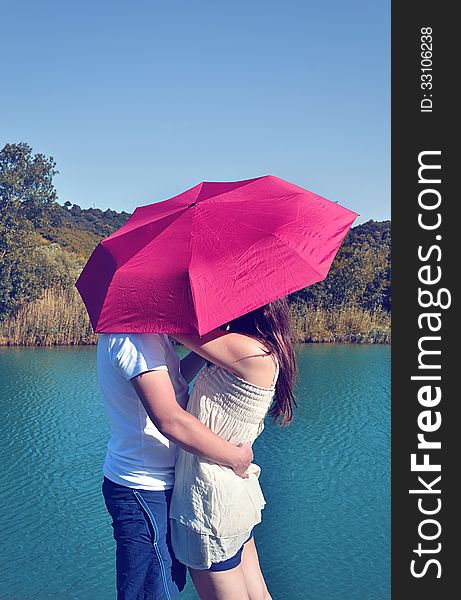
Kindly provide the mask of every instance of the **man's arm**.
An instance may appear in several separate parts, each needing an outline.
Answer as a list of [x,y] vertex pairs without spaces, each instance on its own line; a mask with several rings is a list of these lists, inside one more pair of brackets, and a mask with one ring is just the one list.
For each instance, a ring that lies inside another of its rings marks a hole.
[[190,383],[201,369],[205,366],[206,360],[194,352],[190,351],[185,357],[181,359],[180,364],[180,370],[182,375],[187,382]]
[[192,415],[180,407],[176,400],[174,389],[167,371],[159,370],[142,373],[130,380],[147,413],[152,421],[164,436],[187,451],[200,456],[205,459],[232,468],[237,475],[245,477],[245,473],[253,458],[253,453],[249,444],[239,447],[219,437]]

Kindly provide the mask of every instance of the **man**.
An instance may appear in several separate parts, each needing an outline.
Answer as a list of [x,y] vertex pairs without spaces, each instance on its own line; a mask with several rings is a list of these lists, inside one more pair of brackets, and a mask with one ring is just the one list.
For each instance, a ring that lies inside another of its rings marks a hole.
[[168,511],[174,480],[174,467],[177,445],[208,460],[230,467],[243,478],[253,456],[250,446],[238,447],[220,438],[185,410],[188,396],[188,384],[204,364],[204,360],[192,352],[180,361],[166,334],[99,334],[97,353],[98,377],[111,428],[111,435],[104,464],[103,496],[112,521],[116,543],[117,600],[169,600],[178,594],[185,585],[185,567],[175,559],[170,542]]

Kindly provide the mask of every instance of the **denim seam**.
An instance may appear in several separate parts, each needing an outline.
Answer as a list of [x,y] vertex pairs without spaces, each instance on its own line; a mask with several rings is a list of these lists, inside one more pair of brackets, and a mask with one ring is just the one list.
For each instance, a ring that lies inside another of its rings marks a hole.
[[154,530],[155,539],[153,544],[160,566],[164,588],[168,600],[171,600],[171,595],[168,586],[166,578],[165,567],[158,547],[159,533],[158,527],[154,517],[152,513],[144,499],[140,493],[133,489],[133,493],[135,497],[145,512]]

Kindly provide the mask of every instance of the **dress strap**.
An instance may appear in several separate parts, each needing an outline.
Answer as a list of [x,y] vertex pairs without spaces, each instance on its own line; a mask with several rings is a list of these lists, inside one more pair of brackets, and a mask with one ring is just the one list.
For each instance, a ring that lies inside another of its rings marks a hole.
[[271,388],[272,386],[273,388],[276,384],[279,373],[279,362],[276,355],[274,353],[273,355],[276,366],[276,368],[272,384]]

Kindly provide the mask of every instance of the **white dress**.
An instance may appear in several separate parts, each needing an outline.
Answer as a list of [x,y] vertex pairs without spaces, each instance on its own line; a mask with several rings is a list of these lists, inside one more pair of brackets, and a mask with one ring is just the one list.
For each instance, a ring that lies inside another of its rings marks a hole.
[[[170,510],[172,544],[176,558],[184,564],[195,569],[208,569],[212,563],[220,562],[232,557],[247,540],[253,527],[261,521],[261,511],[266,503],[258,481],[260,470],[259,466],[252,463],[248,469],[249,479],[244,479],[236,475],[232,469],[205,460],[180,448],[175,469],[175,481]],[[210,365],[203,369],[197,378],[188,403],[187,410],[218,435],[235,444],[253,443],[264,427],[264,419],[275,395],[275,385],[278,375],[278,364],[273,384],[269,389],[247,382],[221,367]]]

